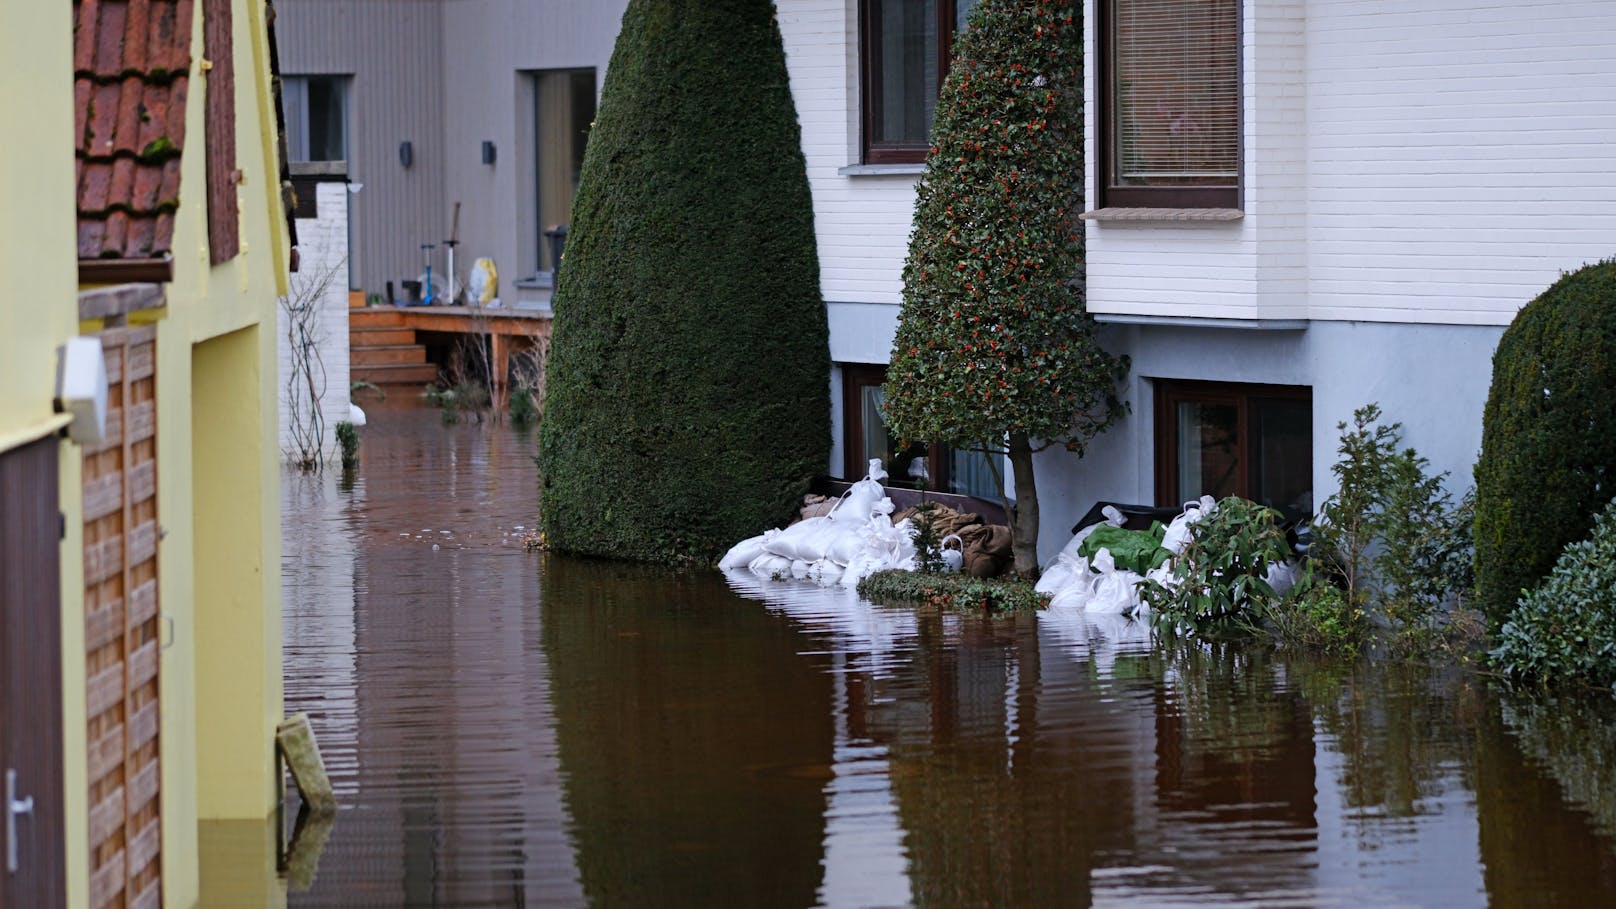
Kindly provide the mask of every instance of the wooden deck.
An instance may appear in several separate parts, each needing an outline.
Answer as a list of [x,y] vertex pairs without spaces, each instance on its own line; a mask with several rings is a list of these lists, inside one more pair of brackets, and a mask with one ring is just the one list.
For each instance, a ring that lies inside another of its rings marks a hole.
[[488,338],[490,361],[493,368],[496,391],[503,391],[510,374],[510,360],[513,354],[547,350],[552,314],[549,310],[427,306],[369,306],[349,309],[350,367],[352,379],[381,386],[422,385],[437,380],[441,365],[428,361],[427,345],[422,343],[421,331],[441,335],[481,336]]

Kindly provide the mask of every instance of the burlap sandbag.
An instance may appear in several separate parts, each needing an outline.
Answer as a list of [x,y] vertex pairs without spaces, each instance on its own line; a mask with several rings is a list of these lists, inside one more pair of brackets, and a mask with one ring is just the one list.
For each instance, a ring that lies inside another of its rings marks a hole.
[[962,542],[964,558],[962,568],[974,577],[980,578],[997,577],[1013,560],[1010,530],[1008,526],[998,525],[975,524],[958,530]]

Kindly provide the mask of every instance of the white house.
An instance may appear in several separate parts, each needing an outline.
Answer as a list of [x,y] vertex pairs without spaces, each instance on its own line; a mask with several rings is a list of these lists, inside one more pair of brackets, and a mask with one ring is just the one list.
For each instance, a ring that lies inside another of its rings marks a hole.
[[[1469,487],[1496,342],[1515,312],[1566,271],[1616,254],[1616,8],[1598,0],[1084,0],[1087,104],[1087,294],[1108,348],[1133,358],[1127,390],[1133,413],[1078,460],[1053,450],[1040,461],[1045,557],[1065,542],[1064,530],[1098,499],[1169,505],[1203,493],[1247,495],[1278,506],[1310,511],[1331,491],[1338,423],[1375,401],[1458,492]],[[897,319],[902,267],[929,119],[952,34],[971,0],[778,0],[809,172],[830,325],[837,444],[831,472],[845,474],[888,444],[874,410]],[[982,476],[958,458],[941,479],[957,488],[980,488]]]

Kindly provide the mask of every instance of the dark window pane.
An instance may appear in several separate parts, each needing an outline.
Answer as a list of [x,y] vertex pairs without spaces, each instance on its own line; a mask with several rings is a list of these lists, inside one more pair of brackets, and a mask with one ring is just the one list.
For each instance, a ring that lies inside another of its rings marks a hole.
[[870,146],[925,146],[940,84],[936,0],[871,0],[873,8],[871,19],[872,84],[868,93],[872,107]]
[[346,141],[343,77],[308,77],[307,82],[308,152],[310,161],[329,161],[346,160]]
[[1309,401],[1293,399],[1253,399],[1250,414],[1256,447],[1253,469],[1253,498],[1260,503],[1280,509],[1291,519],[1313,513],[1312,492],[1311,407]]
[[1233,403],[1191,402],[1178,403],[1176,412],[1178,447],[1177,458],[1179,495],[1186,500],[1210,494],[1217,499],[1240,493],[1239,406]]
[[974,496],[992,501],[998,501],[1000,486],[995,482],[993,470],[988,461],[988,456],[978,452],[969,452],[949,449],[949,492]]

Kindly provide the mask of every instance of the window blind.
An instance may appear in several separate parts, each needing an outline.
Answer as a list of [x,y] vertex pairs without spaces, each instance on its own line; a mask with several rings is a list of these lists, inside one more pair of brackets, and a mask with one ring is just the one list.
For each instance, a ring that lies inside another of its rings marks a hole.
[[1235,184],[1238,173],[1239,125],[1239,69],[1238,0],[1112,0],[1110,47],[1113,132],[1113,181],[1120,186],[1213,186]]

